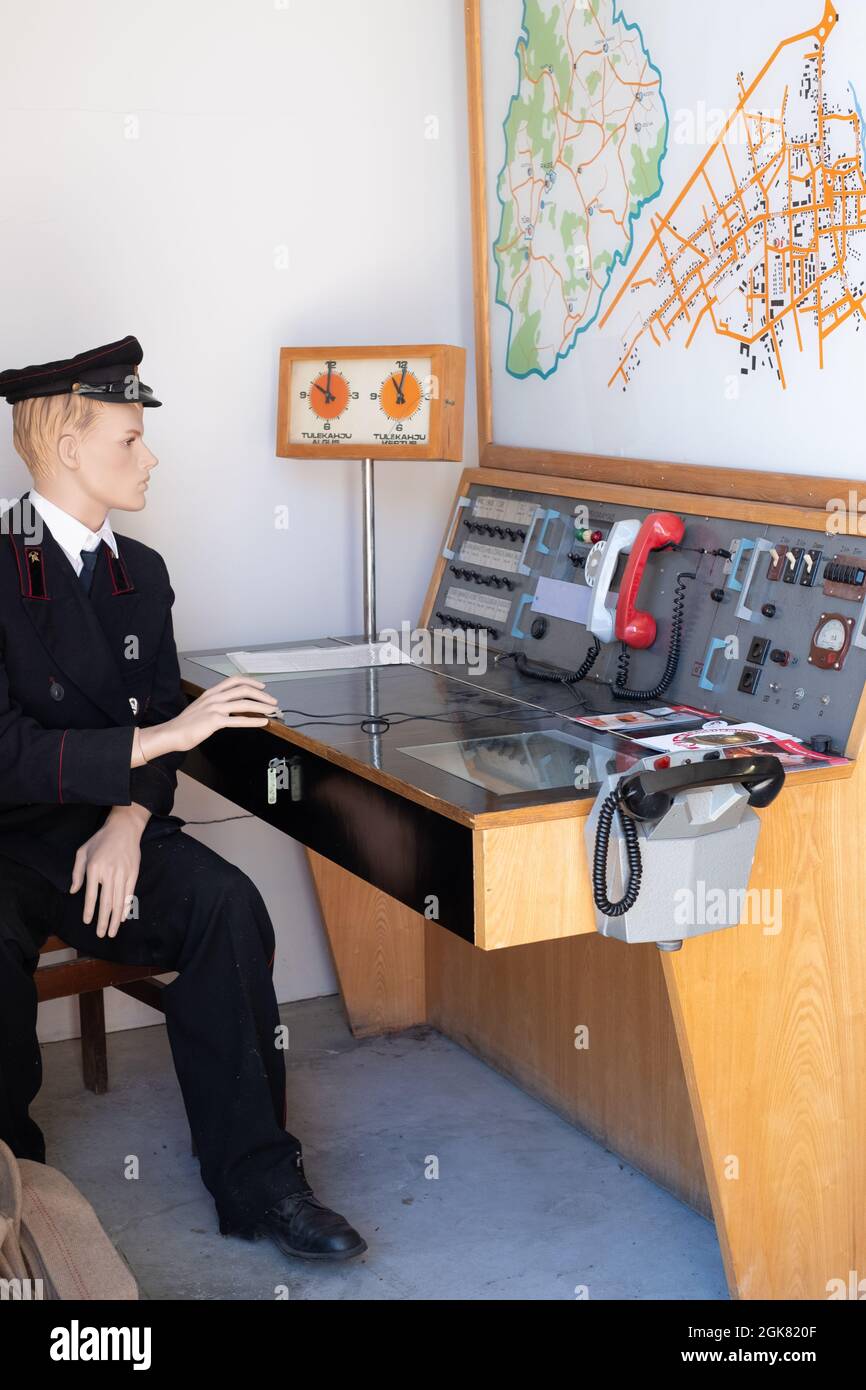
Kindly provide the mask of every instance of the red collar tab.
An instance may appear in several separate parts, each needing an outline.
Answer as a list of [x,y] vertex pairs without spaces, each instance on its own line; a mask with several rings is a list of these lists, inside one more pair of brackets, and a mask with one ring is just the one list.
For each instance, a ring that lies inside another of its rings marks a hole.
[[[15,542],[15,538],[10,533],[9,537],[15,556],[18,570],[20,591],[23,597],[34,599],[50,599],[46,580],[44,547],[22,544],[23,559]],[[103,541],[109,568],[113,595],[122,595],[135,592],[135,588],[120,554],[116,558],[109,545]]]
[[134,592],[134,586],[119,551],[116,559],[108,543],[104,543],[109,566],[112,584],[113,595],[123,594]]
[[46,586],[44,551],[42,546],[30,546],[24,545],[24,569],[19,563],[19,576],[22,594],[29,598],[40,599],[45,599],[49,597]]

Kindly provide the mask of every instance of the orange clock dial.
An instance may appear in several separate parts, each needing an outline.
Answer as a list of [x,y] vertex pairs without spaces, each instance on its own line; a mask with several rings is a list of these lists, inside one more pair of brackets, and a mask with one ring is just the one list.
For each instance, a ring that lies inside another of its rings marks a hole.
[[446,345],[319,346],[281,349],[277,428],[277,454],[284,458],[421,458],[462,457],[463,385],[466,350]]
[[308,399],[311,410],[319,419],[330,420],[339,418],[349,405],[351,394],[349,384],[343,375],[327,367],[311,383]]
[[411,418],[418,410],[424,397],[422,386],[415,374],[407,370],[403,364],[398,363],[395,369],[383,383],[379,395],[380,404],[385,414],[392,420],[403,421]]

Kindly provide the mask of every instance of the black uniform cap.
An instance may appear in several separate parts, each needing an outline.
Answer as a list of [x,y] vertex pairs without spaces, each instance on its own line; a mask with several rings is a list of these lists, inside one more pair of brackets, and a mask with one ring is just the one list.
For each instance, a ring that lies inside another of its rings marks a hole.
[[140,381],[136,370],[143,357],[141,345],[134,336],[129,335],[121,340],[83,352],[71,358],[18,369],[10,369],[0,373],[0,397],[5,397],[10,405],[30,398],[72,393],[114,403],[136,402],[144,406],[159,406],[163,403],[156,399],[151,388]]

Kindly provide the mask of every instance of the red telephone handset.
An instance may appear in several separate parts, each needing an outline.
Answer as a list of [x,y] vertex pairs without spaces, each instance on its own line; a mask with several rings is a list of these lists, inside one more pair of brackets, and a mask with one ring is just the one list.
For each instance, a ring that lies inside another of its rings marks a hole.
[[644,521],[629,554],[618,598],[615,621],[615,637],[633,649],[649,648],[655,640],[657,629],[656,621],[650,613],[638,609],[636,603],[645,568],[650,553],[671,544],[679,544],[684,537],[685,525],[681,518],[672,513],[651,513]]

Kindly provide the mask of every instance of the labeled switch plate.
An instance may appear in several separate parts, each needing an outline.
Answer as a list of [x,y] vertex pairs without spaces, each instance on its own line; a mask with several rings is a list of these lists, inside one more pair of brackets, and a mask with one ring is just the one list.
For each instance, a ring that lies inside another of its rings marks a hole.
[[798,580],[803,562],[804,551],[802,547],[789,547],[785,549],[783,581],[786,584],[795,584]]
[[799,582],[802,587],[811,588],[815,586],[819,576],[823,551],[819,549],[809,549],[805,554],[802,573]]

